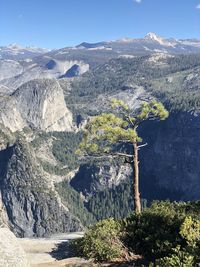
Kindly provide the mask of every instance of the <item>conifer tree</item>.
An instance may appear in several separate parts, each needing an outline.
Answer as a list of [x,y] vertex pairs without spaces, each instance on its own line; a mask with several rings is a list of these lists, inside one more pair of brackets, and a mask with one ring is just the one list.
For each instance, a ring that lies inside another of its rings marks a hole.
[[[135,212],[140,213],[141,211],[141,202],[139,188],[139,169],[138,150],[147,144],[139,144],[142,142],[142,138],[138,134],[138,128],[144,121],[151,120],[165,120],[169,114],[161,102],[154,101],[148,102],[143,102],[138,111],[132,111],[126,103],[117,99],[112,99],[111,101],[112,113],[105,113],[92,117],[87,124],[84,133],[83,139],[79,147],[77,153],[85,156],[100,157],[116,157],[121,156],[125,158],[125,162],[130,163],[133,168],[133,186],[134,206]],[[126,144],[131,144],[131,152],[127,153]]]

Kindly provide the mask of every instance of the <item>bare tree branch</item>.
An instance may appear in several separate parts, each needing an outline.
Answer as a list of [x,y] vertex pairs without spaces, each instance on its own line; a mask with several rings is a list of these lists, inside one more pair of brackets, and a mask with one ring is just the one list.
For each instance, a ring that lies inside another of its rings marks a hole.
[[146,142],[145,144],[139,145],[138,148],[139,149],[142,147],[144,147],[148,145]]
[[96,154],[91,154],[91,155],[87,153],[88,154],[82,155],[85,157],[100,159],[103,158],[111,158],[120,156],[132,159],[133,157],[133,155],[125,153],[117,152],[99,152],[101,153],[94,155]]
[[128,154],[124,153],[117,152],[116,154],[115,152],[115,155],[128,157],[129,158],[133,158],[133,155]]

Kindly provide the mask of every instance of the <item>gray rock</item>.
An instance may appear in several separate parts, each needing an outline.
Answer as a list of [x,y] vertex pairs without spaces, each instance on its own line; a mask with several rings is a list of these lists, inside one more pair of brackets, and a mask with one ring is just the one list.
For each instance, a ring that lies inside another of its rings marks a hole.
[[2,111],[0,116],[0,120],[4,126],[8,128],[14,132],[18,130],[21,130],[25,127],[30,127],[41,130],[48,131],[70,131],[73,129],[72,120],[72,114],[67,108],[65,103],[63,91],[59,84],[56,80],[50,79],[37,79],[24,84],[15,91],[11,96],[5,97],[3,101],[0,103]]
[[199,138],[200,134],[200,117],[199,113],[185,112],[180,112],[176,114],[172,114],[168,120],[158,123],[149,122],[144,125],[140,135],[144,136],[144,142],[148,142],[148,146],[140,150],[141,187],[143,192],[142,197],[150,199],[166,199],[190,201],[200,199],[200,170],[199,166],[200,158],[200,142]]
[[97,191],[102,190],[106,188],[111,188],[118,185],[125,180],[129,179],[130,176],[132,172],[132,168],[127,164],[126,165],[120,164],[115,164],[108,161],[106,162],[101,162],[93,164],[87,164],[81,165],[79,169],[76,174],[72,178],[70,184],[71,182],[72,187],[76,189],[77,191],[82,193],[86,196],[92,194]]
[[69,212],[68,208],[64,205],[53,187],[46,177],[40,166],[38,165],[33,152],[28,145],[20,141],[15,145],[7,149],[0,152],[0,160],[1,164],[0,168],[1,176],[1,181],[0,188],[2,196],[2,201],[8,216],[9,224],[14,233],[18,236],[24,237],[41,236],[47,236],[53,233],[65,232],[83,230],[82,226],[79,220]]
[[71,68],[67,70],[65,74],[60,77],[63,78],[70,78],[74,77],[79,76],[88,71],[89,69],[89,65],[87,64],[83,64],[77,65],[79,64],[74,64]]
[[26,257],[26,255],[24,251],[19,243],[17,239],[14,235],[9,229],[5,228],[0,228],[0,267],[29,267],[30,265]]

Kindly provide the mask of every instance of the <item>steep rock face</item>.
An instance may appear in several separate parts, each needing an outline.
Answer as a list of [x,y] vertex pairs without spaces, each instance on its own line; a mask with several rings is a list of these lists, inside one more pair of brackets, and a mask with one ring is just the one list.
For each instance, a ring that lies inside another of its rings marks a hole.
[[2,123],[12,131],[21,130],[26,126],[30,126],[37,129],[47,131],[71,131],[73,127],[72,122],[72,114],[67,108],[65,104],[63,91],[59,84],[56,80],[48,79],[37,79],[24,84],[15,91],[11,96],[6,98],[7,101],[3,101],[1,104],[3,111],[1,114],[1,118]]
[[5,150],[0,152],[0,169],[1,175],[0,186],[2,197],[2,201],[7,213],[9,221],[9,224],[14,233],[19,236],[29,237],[34,236],[47,236],[53,233],[82,230],[81,222],[69,212],[66,206],[64,206],[54,188],[46,178],[40,167],[37,163],[33,152],[28,145],[20,141],[15,145]]
[[46,69],[51,70],[57,67],[57,62],[55,60],[51,59],[50,61],[46,63],[45,68],[48,68]]
[[142,197],[152,199],[161,199],[170,198],[176,200],[196,200],[200,198],[200,170],[199,166],[200,158],[200,118],[199,113],[183,112],[175,114],[171,114],[170,118],[164,122],[156,123],[148,122],[141,131],[142,136],[144,136],[144,141],[148,143],[148,146],[142,149],[140,153],[141,159],[141,183]]
[[79,76],[88,71],[89,69],[89,65],[87,64],[83,64],[77,65],[79,64],[74,64],[71,68],[66,71],[66,72],[62,77],[70,78]]
[[[68,60],[70,61],[62,60],[63,61],[59,60],[51,59],[45,66],[46,69],[50,71],[51,71],[52,74],[55,73],[55,77],[59,78],[59,74],[61,77],[62,75],[66,77],[72,77],[80,75],[88,71],[89,69],[89,64],[85,63],[84,61],[74,60]],[[66,75],[69,71],[71,75],[69,76]]]
[[71,180],[71,184],[73,188],[74,188],[79,192],[83,193],[86,196],[97,191],[114,186],[116,186],[120,184],[120,182],[129,178],[132,172],[132,170],[129,165],[122,165],[114,164],[107,162],[101,162],[103,163],[87,165],[87,164],[81,166],[79,170]]

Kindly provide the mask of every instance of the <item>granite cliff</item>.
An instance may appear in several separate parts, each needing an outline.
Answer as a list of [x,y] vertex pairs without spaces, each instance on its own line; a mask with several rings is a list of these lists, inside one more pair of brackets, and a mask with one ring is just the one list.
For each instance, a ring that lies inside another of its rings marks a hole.
[[68,208],[63,204],[55,189],[53,184],[48,179],[40,166],[37,162],[33,152],[27,143],[23,141],[18,141],[16,144],[0,152],[0,170],[1,176],[0,183],[0,187],[3,205],[7,213],[10,227],[15,234],[22,237],[43,236],[47,236],[53,233],[82,230],[82,226],[79,220],[69,212]]
[[140,130],[148,144],[141,152],[141,180],[143,195],[144,198],[151,199],[167,199],[189,201],[200,199],[200,171],[198,166],[200,158],[199,142],[200,126],[200,116],[199,112],[179,112],[177,113],[173,113],[166,122],[159,123],[151,125],[148,123]]
[[37,79],[28,82],[19,87],[16,91],[14,91],[11,95],[2,97],[0,105],[2,111],[0,115],[0,120],[3,125],[8,128],[13,132],[20,130],[26,127],[30,127],[34,129],[46,131],[71,131],[73,128],[72,118],[72,114],[67,108],[65,103],[63,91],[59,84],[57,80],[51,79]]

